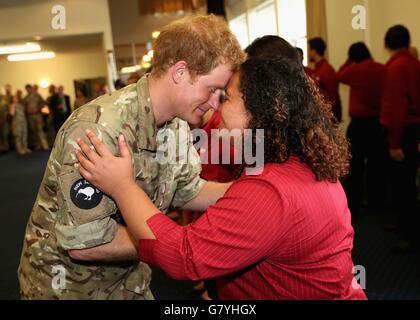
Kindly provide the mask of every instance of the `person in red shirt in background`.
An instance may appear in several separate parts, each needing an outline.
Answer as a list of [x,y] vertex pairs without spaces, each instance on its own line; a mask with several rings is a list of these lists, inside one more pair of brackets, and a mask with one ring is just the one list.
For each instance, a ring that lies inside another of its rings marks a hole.
[[384,204],[386,197],[386,170],[387,152],[385,132],[380,124],[379,119],[384,76],[386,67],[374,61],[368,48],[362,41],[354,44],[349,48],[348,59],[338,72],[338,78],[341,83],[350,86],[350,97],[349,114],[352,119],[347,131],[347,137],[350,141],[352,157],[350,167],[350,172],[345,181],[345,187],[350,209],[353,217],[359,217],[364,193],[364,179],[366,175],[366,187],[369,212],[380,212],[385,209]]
[[419,60],[419,53],[417,47],[412,46],[409,48],[409,52],[418,60]]
[[416,184],[417,174],[420,163],[420,154],[418,148],[417,134],[420,127],[420,62],[409,52],[410,40],[410,34],[407,28],[401,25],[396,25],[388,30],[385,37],[385,46],[391,56],[386,66],[386,73],[380,120],[387,130],[389,149],[389,155],[391,159],[391,173],[393,197],[399,218],[399,230],[402,236],[402,241],[396,249],[397,253],[416,250],[420,247],[420,239],[418,230],[420,219],[420,208],[417,197],[418,193]]
[[[315,75],[313,69],[309,68],[310,67],[302,66],[304,67],[304,70],[307,76],[308,76],[312,79],[315,80]],[[299,48],[300,47],[295,47],[295,48],[297,51],[300,59],[303,65],[304,59],[304,53],[303,49]]]
[[[161,213],[134,181],[131,157],[122,134],[118,139],[121,157],[114,157],[92,131],[87,133],[98,154],[81,140],[77,141],[83,152],[76,151],[81,174],[101,190],[115,199],[133,237],[138,243],[139,259],[162,269],[175,279],[216,279],[219,297],[223,300],[253,300],[257,299],[276,300],[364,300],[367,296],[354,279],[352,255],[354,232],[344,190],[339,181],[348,171],[349,153],[347,141],[333,121],[330,107],[314,89],[314,83],[308,80],[300,63],[286,58],[255,59],[247,60],[229,82],[224,103],[221,107],[222,125],[229,130],[238,129],[244,134],[244,129],[264,129],[264,155],[265,165],[259,175],[247,175],[246,169],[239,180],[233,183],[222,199],[213,205],[194,223],[185,227],[180,226]],[[256,138],[250,140],[253,151],[260,140]]]
[[339,84],[336,71],[334,69],[325,58],[325,54],[327,47],[325,41],[321,38],[314,38],[309,40],[309,58],[310,62],[315,63],[315,68],[313,71],[313,78],[327,101],[331,103],[333,113],[338,123],[342,122],[342,108],[339,93]]

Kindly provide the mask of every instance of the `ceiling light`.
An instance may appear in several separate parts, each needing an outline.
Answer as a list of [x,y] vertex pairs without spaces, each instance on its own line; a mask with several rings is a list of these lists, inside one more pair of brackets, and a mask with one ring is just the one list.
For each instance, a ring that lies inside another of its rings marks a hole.
[[11,54],[18,53],[33,52],[40,51],[41,49],[41,47],[36,43],[26,43],[25,45],[21,45],[5,46],[0,47],[0,54]]
[[49,87],[50,83],[49,80],[46,79],[42,79],[40,82],[40,84],[41,88],[45,89]]
[[133,73],[138,71],[142,68],[141,67],[140,65],[137,65],[133,66],[125,67],[121,69],[121,73],[125,74],[128,73]]
[[39,53],[19,54],[13,55],[9,55],[8,58],[9,61],[26,61],[31,60],[48,59],[55,58],[55,53],[53,52],[39,52]]
[[152,66],[150,62],[143,62],[141,66],[143,69],[148,69]]

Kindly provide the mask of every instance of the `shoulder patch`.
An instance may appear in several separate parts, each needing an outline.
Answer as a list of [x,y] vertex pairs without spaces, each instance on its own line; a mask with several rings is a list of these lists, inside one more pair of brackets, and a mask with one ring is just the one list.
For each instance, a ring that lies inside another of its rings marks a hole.
[[68,212],[71,216],[73,221],[78,225],[80,225],[105,218],[115,213],[117,209],[115,202],[85,179],[76,171],[58,177],[60,189],[63,198],[67,205]]
[[72,201],[74,205],[81,209],[92,209],[98,206],[101,201],[103,197],[103,193],[98,189],[91,184],[85,179],[78,179],[71,187],[70,192],[70,196]]

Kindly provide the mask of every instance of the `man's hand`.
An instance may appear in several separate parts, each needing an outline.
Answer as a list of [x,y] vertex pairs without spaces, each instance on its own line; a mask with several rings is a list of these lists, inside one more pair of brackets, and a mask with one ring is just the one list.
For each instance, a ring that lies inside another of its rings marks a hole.
[[390,149],[390,156],[394,161],[401,162],[405,160],[405,155],[402,149]]

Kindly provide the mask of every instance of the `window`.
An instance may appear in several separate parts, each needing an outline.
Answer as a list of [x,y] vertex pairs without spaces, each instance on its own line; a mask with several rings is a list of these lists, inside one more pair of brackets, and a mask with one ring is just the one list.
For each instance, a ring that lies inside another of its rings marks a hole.
[[307,65],[307,34],[306,11],[306,0],[277,0],[277,6],[279,25],[279,35],[288,41],[294,46],[300,47],[304,52],[304,64]]
[[304,52],[304,64],[307,65],[307,34],[306,11],[306,0],[266,0],[259,5],[250,9],[229,21],[230,28],[237,37],[242,47],[244,48],[257,38],[266,35],[279,35],[288,41],[294,46],[300,47]]
[[248,32],[249,32],[248,28],[247,15],[243,14],[231,20],[229,23],[230,28],[235,35],[236,35],[241,46],[244,49],[250,44]]
[[257,38],[261,37],[265,35],[278,35],[278,32],[275,1],[268,1],[258,6],[250,12],[250,32],[251,42]]

